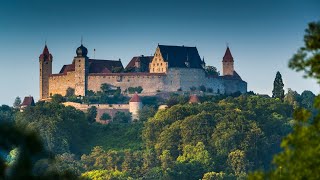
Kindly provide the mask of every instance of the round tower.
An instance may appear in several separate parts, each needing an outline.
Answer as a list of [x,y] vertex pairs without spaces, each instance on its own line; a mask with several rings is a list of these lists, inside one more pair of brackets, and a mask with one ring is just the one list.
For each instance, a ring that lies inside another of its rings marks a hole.
[[52,62],[53,58],[51,54],[50,54],[47,46],[46,44],[41,55],[40,53],[39,59],[40,79],[39,78],[40,86],[40,100],[46,99],[50,97],[49,90],[49,78],[52,73]]
[[141,102],[140,98],[136,92],[130,100],[129,103],[129,112],[132,113],[132,119],[139,119],[139,110],[141,110],[143,106],[142,101]]

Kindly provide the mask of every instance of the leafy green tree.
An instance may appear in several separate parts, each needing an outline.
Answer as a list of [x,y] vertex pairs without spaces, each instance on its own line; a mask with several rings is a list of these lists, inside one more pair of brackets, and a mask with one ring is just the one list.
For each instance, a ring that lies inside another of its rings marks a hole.
[[69,97],[75,96],[75,89],[70,87],[68,87],[66,91],[66,95],[64,96]]
[[100,87],[101,91],[102,92],[106,94],[111,90],[111,88],[109,84],[104,83],[100,85],[102,86]]
[[159,158],[161,162],[161,166],[163,170],[167,170],[173,167],[174,165],[174,160],[171,155],[169,150],[164,150],[160,156],[159,157]]
[[2,105],[1,107],[0,105],[0,123],[3,122],[12,122],[14,119],[15,112],[14,109],[6,105]]
[[90,123],[94,123],[96,120],[97,113],[97,109],[96,106],[90,106],[92,107],[88,108],[87,112],[86,116],[87,114],[87,121]]
[[300,99],[300,95],[295,91],[293,91],[293,90],[289,88],[287,93],[284,98],[284,101],[289,103],[290,104],[294,106],[294,108],[298,108],[299,106]]
[[304,46],[299,49],[296,54],[294,54],[289,63],[289,67],[294,70],[299,72],[302,71],[305,73],[304,77],[314,78],[318,80],[319,83],[320,81],[320,63],[319,65],[320,57],[320,21],[316,22],[313,22],[309,23],[308,27],[305,31],[304,40]]
[[301,93],[300,100],[301,107],[302,107],[306,109],[311,110],[313,109],[313,106],[315,99],[316,96],[310,91],[306,91],[308,90],[304,91]]
[[182,163],[186,163],[186,162],[190,163],[197,162],[204,166],[204,167],[209,168],[213,165],[213,161],[212,163],[211,158],[209,152],[205,149],[205,145],[201,142],[199,142],[194,146],[190,145],[186,145],[183,150],[183,154],[177,158],[177,161]]
[[100,118],[100,120],[105,120],[103,121],[110,120],[111,120],[111,116],[107,113],[103,113]]
[[221,180],[226,179],[226,174],[223,172],[218,172],[220,173],[214,172],[207,172],[209,173],[205,173],[202,179],[203,180]]
[[237,150],[230,152],[228,156],[228,163],[231,168],[236,176],[238,176],[242,174],[245,174],[247,170],[248,163],[246,157],[245,152],[238,149]]
[[213,66],[206,66],[205,69],[206,75],[213,76],[219,76],[220,74],[217,70],[217,68]]
[[154,116],[156,112],[156,110],[154,106],[146,105],[145,105],[141,108],[143,109],[140,109],[138,113],[139,115],[139,121],[140,121],[144,122],[148,120],[148,118],[150,118]]
[[61,154],[67,152],[71,152],[76,154],[83,151],[82,147],[86,141],[86,132],[87,124],[86,120],[85,115],[81,110],[77,110],[73,107],[69,106],[65,107],[64,105],[55,103],[46,103],[43,102],[35,104],[37,105],[26,109],[22,112],[17,112],[15,123],[16,121],[17,126],[38,132],[44,144],[45,149],[52,153]]
[[15,99],[14,103],[13,104],[14,109],[15,108],[19,108],[21,103],[21,99],[18,95]]
[[59,94],[55,94],[50,98],[52,98],[51,101],[53,103],[61,103],[65,102],[65,98],[61,95]]
[[127,113],[119,111],[117,112],[116,112],[114,117],[113,118],[113,123],[127,123],[131,122],[131,114],[129,113]]
[[62,153],[64,154],[60,154],[56,155],[54,163],[54,168],[60,173],[62,173],[66,171],[71,172],[76,175],[79,176],[80,176],[83,169],[81,162],[77,159],[76,158],[74,154],[66,153]]
[[274,81],[272,95],[273,93],[272,97],[275,98],[280,98],[278,99],[283,100],[284,96],[284,88],[283,90],[284,85],[282,79],[282,77],[279,71],[277,73]]
[[[18,151],[18,153],[11,154],[12,157],[15,156],[15,160],[10,164],[8,165],[0,155],[0,179],[51,179],[55,178],[60,179],[76,179],[78,178],[71,173],[65,172],[57,172],[53,170],[50,171],[49,169],[52,164],[48,163],[49,167],[42,167],[42,172],[38,174],[35,170],[36,164],[43,159],[52,160],[52,157],[47,155],[49,154],[46,151],[43,147],[42,143],[38,135],[33,131],[27,130],[16,126],[12,123],[0,123],[0,148],[2,152],[14,152]],[[13,151],[11,150],[16,149]]]
[[107,170],[92,170],[94,171],[89,171],[82,174],[81,177],[85,179],[98,180],[104,179],[117,180],[130,180],[134,179],[130,177],[125,172],[121,172],[118,170],[113,171]]
[[[293,132],[291,133],[282,141],[281,146],[284,150],[273,158],[274,168],[267,172],[258,171],[251,175],[248,179],[320,179],[320,152],[319,154],[320,134],[319,130],[320,124],[320,116],[318,112],[313,116],[311,116],[311,112],[305,109],[297,109],[294,114],[295,123]],[[309,24],[306,34],[304,38],[305,46],[299,49],[290,61],[289,67],[297,71],[304,71],[306,77],[316,78],[320,83],[320,68],[319,64],[320,56],[319,52],[320,48],[320,22],[314,22]],[[320,111],[320,97],[318,96],[315,100],[314,108]]]

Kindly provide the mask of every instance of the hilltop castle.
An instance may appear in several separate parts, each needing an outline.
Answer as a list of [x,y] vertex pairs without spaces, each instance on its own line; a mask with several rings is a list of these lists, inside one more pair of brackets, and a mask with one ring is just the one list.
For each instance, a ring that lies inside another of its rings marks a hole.
[[113,87],[120,87],[122,92],[126,91],[130,87],[136,87],[141,86],[143,89],[142,93],[170,92],[181,91],[190,91],[190,88],[195,87],[197,88],[201,86],[206,88],[217,94],[229,94],[237,92],[243,93],[247,92],[247,83],[245,83],[234,69],[234,60],[228,46],[222,61],[223,68],[223,72],[221,76],[214,76],[206,74],[205,70],[206,66],[204,59],[201,60],[198,51],[196,47],[176,46],[158,45],[153,56],[141,56],[133,57],[126,67],[123,66],[121,60],[105,60],[91,59],[87,57],[88,49],[82,45],[76,49],[76,55],[73,59],[72,63],[63,66],[58,74],[52,74],[52,67],[53,57],[49,51],[46,44],[43,51],[39,58],[40,68],[40,99],[44,100],[55,94],[65,95],[68,88],[74,88],[76,96],[85,96],[88,90],[96,92],[100,90],[101,84],[107,83]]

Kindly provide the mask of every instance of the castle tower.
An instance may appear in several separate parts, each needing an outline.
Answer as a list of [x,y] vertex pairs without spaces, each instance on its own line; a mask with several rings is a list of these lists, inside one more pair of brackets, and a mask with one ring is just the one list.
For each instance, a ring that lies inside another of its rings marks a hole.
[[49,77],[52,73],[52,60],[53,58],[49,51],[46,44],[43,50],[43,51],[43,53],[39,56],[40,74],[40,100],[45,99],[50,97],[49,90]]
[[229,47],[227,47],[225,54],[223,58],[223,73],[224,77],[226,75],[233,75],[234,73],[234,60],[230,51]]
[[84,47],[81,43],[81,46],[77,48],[76,52],[77,56],[75,56],[73,62],[75,65],[75,95],[78,96],[85,96],[86,94],[87,89],[88,67],[88,60],[89,62],[87,55],[88,51],[86,47]]
[[139,119],[139,110],[141,110],[143,105],[142,102],[136,92],[130,100],[129,103],[129,112],[132,113],[132,119]]

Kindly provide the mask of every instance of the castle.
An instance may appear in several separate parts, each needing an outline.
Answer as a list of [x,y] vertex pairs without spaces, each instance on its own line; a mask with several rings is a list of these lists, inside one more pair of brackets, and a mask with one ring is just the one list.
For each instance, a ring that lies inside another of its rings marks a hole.
[[158,45],[153,56],[141,56],[133,57],[126,67],[123,66],[121,60],[105,60],[91,59],[87,57],[88,49],[82,45],[76,49],[76,55],[73,59],[72,63],[63,66],[58,74],[52,74],[52,67],[53,57],[46,44],[43,51],[39,58],[40,68],[40,100],[44,100],[55,94],[67,95],[66,94],[68,88],[73,88],[76,96],[85,96],[89,89],[95,92],[100,91],[101,84],[106,83],[113,87],[119,87],[123,93],[130,87],[136,87],[141,86],[143,90],[142,93],[172,92],[181,91],[188,91],[192,88],[201,86],[211,90],[214,94],[229,94],[237,92],[243,93],[247,92],[247,83],[245,83],[234,69],[234,60],[228,46],[222,61],[223,68],[223,72],[221,76],[215,75],[210,75],[206,73],[206,64],[204,60],[200,58],[197,47]]

